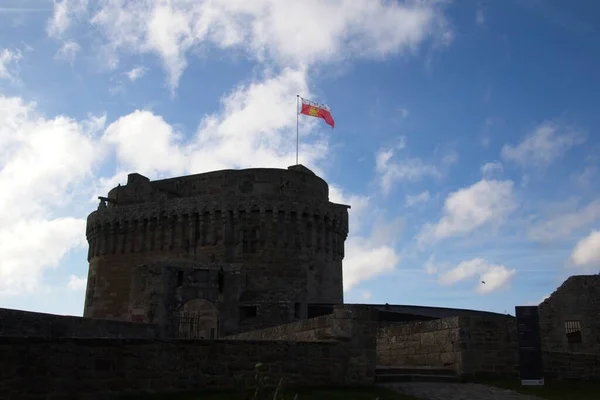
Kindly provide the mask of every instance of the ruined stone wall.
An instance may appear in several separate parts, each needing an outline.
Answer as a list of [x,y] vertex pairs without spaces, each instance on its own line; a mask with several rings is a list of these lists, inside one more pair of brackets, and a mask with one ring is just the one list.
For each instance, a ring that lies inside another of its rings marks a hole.
[[0,343],[0,399],[78,398],[95,399],[105,399],[114,394],[197,390],[205,388],[233,388],[238,378],[250,382],[254,379],[254,365],[259,362],[265,365],[267,373],[275,383],[284,376],[289,386],[336,386],[369,384],[373,382],[373,366],[362,361],[365,355],[349,344],[343,343],[309,343],[274,341],[242,341],[230,340],[208,341],[182,340],[55,339],[41,338],[4,338]]
[[399,366],[400,365],[450,367],[458,370],[461,366],[461,349],[459,325],[459,317],[417,322],[401,322],[381,323],[378,330],[377,339],[377,365]]
[[11,336],[34,337],[64,337],[87,338],[157,338],[162,335],[162,331],[158,325],[85,318],[73,316],[65,316],[0,308],[0,336],[4,337]]
[[[560,287],[538,306],[542,344],[544,351],[556,352],[600,353],[600,275],[584,275],[569,277]],[[569,320],[572,327],[579,324],[581,343],[575,343],[580,340],[574,340],[570,343],[567,337],[567,325]]]
[[[103,202],[88,218],[87,227],[89,270],[84,316],[128,320],[132,268],[138,265],[186,261],[203,265],[209,263],[242,264],[245,272],[244,292],[247,304],[266,302],[261,298],[271,293],[278,293],[277,302],[286,303],[283,317],[271,321],[271,325],[293,321],[296,315],[305,318],[308,304],[343,304],[342,262],[348,229],[348,207],[328,202],[328,186],[322,179],[298,165],[285,170],[270,169],[228,170],[152,182],[139,174],[130,174],[127,185],[110,190],[108,203]],[[243,329],[255,329],[261,325],[249,325]],[[293,317],[286,311],[294,307]]]

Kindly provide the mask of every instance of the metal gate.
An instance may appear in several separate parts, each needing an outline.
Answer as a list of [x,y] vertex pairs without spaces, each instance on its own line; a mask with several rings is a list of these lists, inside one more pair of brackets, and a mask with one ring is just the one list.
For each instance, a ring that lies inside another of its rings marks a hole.
[[215,339],[215,328],[211,327],[211,328],[204,326],[200,313],[180,313],[176,319],[177,334],[178,338],[191,339]]

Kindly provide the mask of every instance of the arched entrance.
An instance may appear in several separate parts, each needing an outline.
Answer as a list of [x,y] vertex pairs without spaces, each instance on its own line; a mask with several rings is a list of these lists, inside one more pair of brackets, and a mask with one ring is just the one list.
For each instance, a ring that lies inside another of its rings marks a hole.
[[218,337],[218,311],[214,304],[207,300],[201,299],[194,299],[184,304],[179,311],[178,335],[180,338],[199,339],[214,339]]

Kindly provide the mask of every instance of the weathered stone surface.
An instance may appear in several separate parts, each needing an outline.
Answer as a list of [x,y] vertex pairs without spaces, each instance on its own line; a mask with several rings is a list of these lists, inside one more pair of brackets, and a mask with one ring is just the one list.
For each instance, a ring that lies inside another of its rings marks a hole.
[[[581,275],[569,277],[560,287],[538,306],[540,325],[540,332],[544,350],[552,352],[567,352],[600,354],[600,275]],[[578,321],[581,328],[581,343],[568,343],[565,325],[565,321]]]
[[[295,166],[288,169],[262,169],[228,170],[155,181],[151,181],[138,174],[130,174],[126,185],[112,189],[99,208],[88,216],[86,233],[89,245],[89,271],[84,316],[124,320],[134,318],[161,323],[193,298],[210,300],[219,312],[219,333],[224,335],[287,323],[307,318],[310,305],[331,305],[343,303],[342,266],[344,243],[348,233],[348,206],[328,202],[328,184],[303,166]],[[256,309],[249,318],[240,307]]]
[[373,382],[373,366],[365,354],[350,343],[315,343],[280,341],[182,340],[31,338],[4,338],[0,342],[0,399],[8,399],[59,398],[105,399],[111,393],[135,393],[157,391],[177,391],[207,388],[234,387],[236,379],[240,378],[249,383],[254,379],[254,364],[261,362],[274,383],[284,376],[289,385],[315,386],[324,385],[354,385],[369,384]]
[[557,352],[543,351],[544,373],[546,377],[558,379],[600,379],[600,354]]
[[0,336],[45,337],[104,338],[158,338],[162,336],[163,332],[160,326],[152,324],[96,319],[31,312],[0,308]]
[[459,328],[462,363],[460,373],[465,376],[478,377],[516,377],[518,373],[518,352],[516,318],[509,316],[504,317],[459,317]]
[[377,333],[377,364],[382,365],[440,366],[460,369],[461,357],[460,349],[458,345],[459,317],[445,319],[405,323],[381,323]]
[[513,376],[517,373],[518,361],[515,320],[511,317],[471,317],[461,316],[431,321],[382,324],[379,328],[377,338],[377,361],[379,365],[397,365],[451,367],[461,376]]

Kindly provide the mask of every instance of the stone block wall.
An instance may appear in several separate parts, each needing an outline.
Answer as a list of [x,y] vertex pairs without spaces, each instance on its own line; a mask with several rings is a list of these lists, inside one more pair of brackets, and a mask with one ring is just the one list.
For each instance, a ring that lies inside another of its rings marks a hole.
[[338,386],[368,384],[373,382],[373,367],[357,357],[356,348],[349,343],[310,343],[278,341],[204,340],[97,339],[39,338],[5,338],[0,343],[0,399],[56,399],[69,398],[106,399],[112,394],[155,392],[186,391],[208,388],[233,388],[239,378],[251,383],[254,376],[254,365],[259,362],[265,365],[267,373],[275,383],[284,376],[288,385],[313,386],[328,385]]
[[459,370],[461,363],[461,354],[459,324],[459,316],[438,320],[404,323],[400,322],[380,324],[377,334],[377,365],[400,366],[398,365],[449,367]]
[[543,353],[544,373],[545,378],[558,379],[600,379],[600,354],[577,353],[557,352],[549,352],[547,351]]
[[339,341],[352,342],[362,348],[376,349],[377,343],[376,339],[377,331],[377,312],[367,306],[357,305],[338,305],[333,307],[333,313],[331,314],[264,329],[246,332],[228,336],[225,339],[246,340],[283,340],[306,341]]
[[226,336],[225,339],[240,340],[292,340],[312,342],[334,340],[332,331],[333,319],[332,314],[304,320],[288,324],[276,326],[271,328],[257,330]]
[[518,362],[516,324],[513,317],[473,317],[461,316],[430,321],[403,323],[382,323],[379,327],[377,337],[377,365],[401,366],[427,366],[452,368],[460,375],[465,377],[512,376],[518,372]]
[[[548,298],[538,306],[540,325],[540,331],[543,349],[550,352],[570,352],[599,354],[600,348],[600,275],[583,275],[579,276],[571,276]],[[578,324],[580,328],[580,335],[581,341],[569,341],[567,337],[566,324],[569,320],[573,327]]]
[[0,336],[45,337],[103,338],[158,338],[163,334],[159,325],[77,317],[57,315],[0,308]]
[[501,376],[502,377],[513,377],[518,376],[519,361],[518,350],[518,341],[516,319],[510,316],[502,317],[459,317],[459,324],[462,367],[460,371],[461,375],[467,377],[480,378]]

